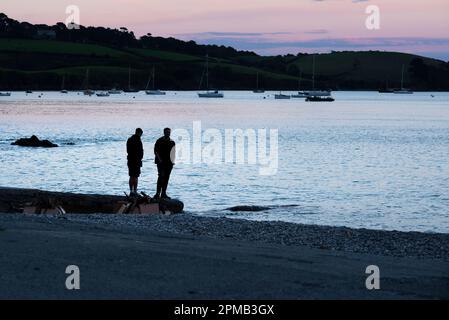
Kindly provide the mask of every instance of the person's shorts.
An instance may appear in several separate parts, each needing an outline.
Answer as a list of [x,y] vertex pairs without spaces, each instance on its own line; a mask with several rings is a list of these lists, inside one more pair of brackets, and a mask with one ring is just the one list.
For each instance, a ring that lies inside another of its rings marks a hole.
[[141,169],[139,165],[129,165],[128,163],[129,176],[132,177],[138,178],[139,177],[141,173]]

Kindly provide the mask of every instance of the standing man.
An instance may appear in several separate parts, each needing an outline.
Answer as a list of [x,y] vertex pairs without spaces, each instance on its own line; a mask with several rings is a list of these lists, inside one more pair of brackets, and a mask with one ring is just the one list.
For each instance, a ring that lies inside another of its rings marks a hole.
[[170,138],[171,132],[171,128],[164,128],[164,136],[158,139],[154,147],[155,158],[155,162],[157,165],[158,171],[157,192],[154,197],[156,199],[162,198],[165,199],[171,199],[168,197],[166,192],[171,172],[173,168],[175,155],[175,142]]
[[143,129],[137,128],[134,135],[131,136],[127,141],[128,166],[130,179],[129,178],[130,195],[137,195],[138,179],[141,173],[142,161],[144,154],[143,145],[141,139],[143,133]]

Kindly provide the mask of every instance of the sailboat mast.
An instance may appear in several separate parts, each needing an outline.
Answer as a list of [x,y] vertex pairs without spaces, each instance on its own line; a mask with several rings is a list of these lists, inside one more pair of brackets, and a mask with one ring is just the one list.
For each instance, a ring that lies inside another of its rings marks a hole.
[[155,68],[153,65],[152,76],[152,88],[154,91],[155,87]]
[[315,89],[315,53],[313,56],[313,66],[312,81],[312,87],[314,91]]
[[256,88],[258,91],[259,87],[259,72],[257,72],[256,83]]
[[209,90],[209,59],[207,54],[206,56],[206,88],[208,92]]
[[129,75],[128,79],[129,77],[128,82],[128,89],[131,90],[131,68],[129,65]]
[[404,73],[404,65],[402,65],[402,69],[401,80],[401,90],[403,90],[404,86],[403,88]]
[[150,74],[146,85],[145,90],[148,90],[149,88],[150,83],[151,79],[151,74]]

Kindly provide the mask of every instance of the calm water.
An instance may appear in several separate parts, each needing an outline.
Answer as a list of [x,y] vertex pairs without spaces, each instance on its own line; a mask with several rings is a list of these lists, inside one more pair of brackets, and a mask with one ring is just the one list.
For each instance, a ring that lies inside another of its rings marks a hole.
[[[152,148],[163,127],[182,128],[192,131],[192,121],[201,121],[203,129],[214,128],[222,131],[226,128],[279,129],[279,169],[275,176],[260,176],[257,165],[222,164],[218,165],[178,164],[173,172],[169,194],[184,200],[187,212],[200,215],[214,215],[264,220],[280,220],[294,222],[385,229],[449,232],[449,93],[417,93],[413,95],[396,95],[365,92],[335,92],[336,103],[307,103],[302,100],[274,100],[270,93],[227,92],[224,100],[198,99],[195,92],[170,92],[164,97],[150,97],[140,93],[100,98],[71,94],[45,93],[40,99],[37,94],[13,93],[12,97],[0,97],[0,185],[77,192],[120,194],[127,190],[127,173],[125,147],[126,140],[136,127],[142,127],[145,133],[143,138],[146,154],[140,187],[153,194],[156,177]],[[30,149],[11,146],[12,140],[33,134],[62,145],[55,149]],[[253,213],[234,213],[222,210],[237,205],[276,206],[275,210]],[[64,145],[70,141],[76,145]]]

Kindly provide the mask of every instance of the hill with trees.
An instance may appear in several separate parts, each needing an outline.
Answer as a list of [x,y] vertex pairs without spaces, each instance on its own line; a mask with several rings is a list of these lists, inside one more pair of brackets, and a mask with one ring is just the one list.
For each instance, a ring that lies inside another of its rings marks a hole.
[[[138,38],[126,28],[117,29],[79,26],[79,29],[69,29],[63,22],[52,26],[15,21],[0,12],[0,90],[59,90],[64,77],[65,88],[71,90],[81,89],[85,78],[86,71],[89,70],[89,84],[92,89],[127,88],[130,74],[133,88],[144,89],[153,68],[157,71],[156,86],[161,89],[184,90],[197,90],[204,70],[205,56],[209,56],[211,86],[219,89],[246,90],[255,88],[257,74],[259,74],[259,86],[268,90],[298,90],[300,76],[302,89],[311,88],[313,55],[303,53],[274,56],[261,56],[253,52],[236,50],[230,47],[214,45],[202,45],[192,41],[184,41],[172,38],[155,37],[150,34]],[[414,90],[449,90],[449,62],[403,53],[372,51],[359,52],[334,52],[314,55],[316,64],[316,87],[346,90],[376,90],[387,86],[400,87],[402,65],[406,66],[405,85]]]

